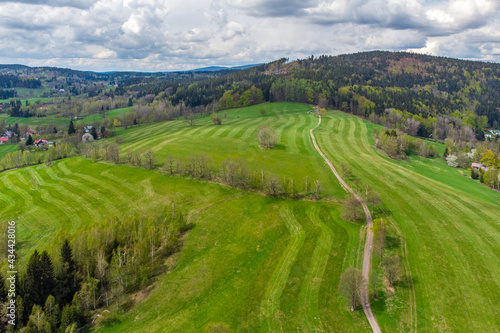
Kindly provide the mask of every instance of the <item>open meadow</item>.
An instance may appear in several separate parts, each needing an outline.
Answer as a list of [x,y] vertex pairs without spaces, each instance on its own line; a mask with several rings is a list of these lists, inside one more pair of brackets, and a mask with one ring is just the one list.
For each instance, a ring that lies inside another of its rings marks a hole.
[[[408,267],[407,280],[400,282],[409,294],[408,299],[412,308],[410,316],[414,328],[420,331],[493,331],[500,326],[500,223],[500,194],[480,185],[439,160],[412,157],[410,162],[392,160],[383,156],[383,152],[373,148],[373,124],[348,114],[332,110],[324,120],[317,133],[320,147],[335,165],[345,162],[352,166],[354,176],[359,178],[363,184],[368,184],[379,193],[383,202],[382,216],[387,217],[395,228],[400,231]],[[374,310],[384,332],[399,319],[390,314],[397,310],[375,305]]]
[[[191,228],[183,237],[181,249],[164,262],[169,273],[159,275],[148,289],[133,295],[125,302],[110,307],[91,330],[107,332],[201,332],[209,323],[225,323],[236,332],[283,331],[370,332],[370,327],[361,308],[351,313],[346,301],[338,295],[339,277],[348,266],[361,267],[364,233],[363,222],[345,222],[340,216],[341,204],[346,194],[323,160],[314,149],[308,132],[319,122],[306,104],[272,103],[220,112],[223,124],[215,127],[209,117],[197,118],[192,128],[183,119],[117,130],[117,136],[106,141],[121,140],[122,163],[129,152],[153,150],[159,171],[92,161],[78,157],[57,161],[51,166],[41,165],[0,173],[0,214],[3,220],[14,219],[18,221],[19,250],[23,261],[36,249],[53,249],[64,233],[71,233],[110,216],[122,216],[132,211],[152,212],[172,201],[180,205],[187,215]],[[397,253],[401,256],[403,276],[392,289],[385,281],[379,299],[372,302],[373,311],[383,332],[493,331],[500,326],[500,260],[500,194],[481,186],[439,159],[426,159],[412,156],[409,161],[393,161],[373,147],[373,124],[339,111],[329,111],[314,133],[320,148],[338,169],[343,161],[352,167],[351,187],[356,176],[362,189],[367,185],[380,194],[384,205],[375,209],[375,218],[384,217],[390,222],[387,253]],[[217,169],[226,158],[238,158],[246,162],[251,172],[293,179],[298,192],[305,193],[305,181],[321,180],[322,188],[318,202],[310,194],[298,200],[270,198],[253,191],[242,191],[222,184],[169,175],[163,168],[169,157],[187,160],[194,154],[206,154]],[[279,137],[274,149],[261,149],[255,138],[262,124],[274,128]],[[375,255],[373,271],[381,271]]]

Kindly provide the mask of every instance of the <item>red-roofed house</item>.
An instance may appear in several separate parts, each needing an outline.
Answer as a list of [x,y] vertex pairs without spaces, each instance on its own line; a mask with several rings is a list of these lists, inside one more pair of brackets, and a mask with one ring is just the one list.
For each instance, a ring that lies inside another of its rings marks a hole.
[[34,143],[36,147],[37,146],[38,147],[43,145],[47,143],[47,140],[39,139],[38,141],[37,139]]
[[0,142],[4,143],[8,142],[9,138],[7,137],[0,137]]

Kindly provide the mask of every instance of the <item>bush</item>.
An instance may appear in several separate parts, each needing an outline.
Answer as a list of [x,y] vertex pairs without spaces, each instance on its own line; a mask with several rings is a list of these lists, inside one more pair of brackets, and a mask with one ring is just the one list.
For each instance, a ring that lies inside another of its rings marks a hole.
[[273,129],[269,127],[265,126],[264,126],[262,127],[261,127],[258,133],[257,138],[259,143],[262,148],[272,148],[275,146],[277,139],[277,135]]

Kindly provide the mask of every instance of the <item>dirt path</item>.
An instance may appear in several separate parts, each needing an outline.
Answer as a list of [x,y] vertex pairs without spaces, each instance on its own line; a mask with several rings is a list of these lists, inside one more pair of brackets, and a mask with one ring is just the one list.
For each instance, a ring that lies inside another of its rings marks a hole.
[[[362,198],[350,188],[347,184],[341,177],[333,165],[322,152],[317,144],[313,131],[315,129],[321,124],[321,116],[319,116],[319,122],[314,128],[310,130],[310,135],[314,146],[317,151],[325,161],[342,186],[347,192],[352,193],[361,204],[366,216],[366,223],[367,235],[364,250],[362,270],[362,274],[365,281],[369,281],[369,277],[371,262],[371,252],[374,234],[371,229],[372,225],[372,219],[370,211]],[[381,331],[377,321],[372,312],[369,300],[369,294],[368,283],[364,283],[362,288],[361,299],[362,306],[366,316],[372,328],[373,332],[377,333],[381,333]]]

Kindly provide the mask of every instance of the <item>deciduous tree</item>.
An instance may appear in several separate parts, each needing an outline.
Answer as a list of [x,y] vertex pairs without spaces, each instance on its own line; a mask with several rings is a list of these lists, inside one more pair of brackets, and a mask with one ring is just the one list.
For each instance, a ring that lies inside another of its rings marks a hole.
[[354,311],[359,303],[360,299],[360,295],[363,281],[362,272],[358,269],[353,267],[349,267],[342,274],[339,281],[339,292],[349,303],[352,311]]

